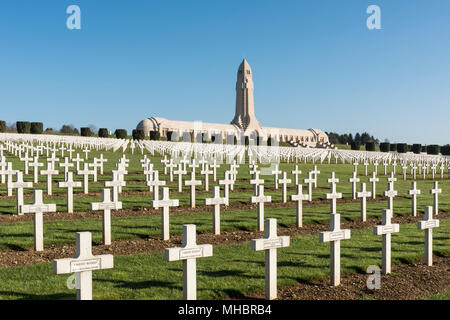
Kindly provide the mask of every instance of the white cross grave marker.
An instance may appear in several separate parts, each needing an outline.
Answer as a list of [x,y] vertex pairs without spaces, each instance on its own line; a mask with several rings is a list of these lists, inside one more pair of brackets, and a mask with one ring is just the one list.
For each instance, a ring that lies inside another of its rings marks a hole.
[[375,235],[382,235],[382,273],[387,274],[391,273],[391,233],[399,233],[399,224],[391,224],[392,212],[388,209],[383,209],[382,224],[374,227],[373,231]]
[[365,183],[361,183],[361,192],[358,192],[357,195],[358,198],[361,198],[361,218],[364,223],[366,220],[366,198],[371,196],[371,192],[367,191],[366,190],[366,185]]
[[69,213],[73,213],[73,188],[82,186],[81,182],[76,181],[78,182],[73,181],[73,173],[68,171],[65,182],[59,182],[58,185],[59,188],[67,188],[67,212]]
[[302,185],[298,183],[297,188],[297,193],[293,195],[291,195],[291,201],[297,201],[296,208],[296,224],[298,228],[302,227],[302,211],[303,205],[302,201],[305,201],[309,199],[309,195],[307,194],[303,194],[302,189]]
[[220,197],[220,187],[218,186],[214,186],[213,192],[212,194],[212,198],[206,198],[205,201],[205,205],[212,205],[213,207],[213,230],[214,234],[219,235],[220,233],[220,206],[221,204],[226,205],[228,205],[228,198],[225,197],[223,198]]
[[102,226],[103,232],[103,245],[111,245],[111,210],[117,210],[122,209],[122,202],[117,202],[111,201],[110,189],[102,189],[102,202],[95,203],[91,203],[91,210],[103,210],[103,222]]
[[94,256],[92,253],[92,247],[91,232],[76,232],[76,254],[74,258],[56,259],[53,262],[53,270],[55,274],[62,274],[75,273],[77,293],[77,300],[92,300],[92,271],[97,270],[109,269],[113,268],[113,255],[102,255]]
[[412,210],[413,216],[416,216],[417,214],[417,195],[420,195],[422,190],[416,189],[416,183],[417,182],[413,181],[411,190],[408,191],[408,194],[412,196]]
[[266,299],[271,300],[277,298],[277,248],[289,247],[290,243],[290,236],[277,236],[277,219],[271,218],[265,219],[265,229],[266,229],[264,238],[260,239],[253,239],[251,243],[252,249],[254,251],[259,251],[264,250],[265,252],[265,291]]
[[425,262],[428,266],[432,266],[433,260],[433,244],[432,229],[439,227],[439,220],[433,218],[433,207],[429,206],[425,206],[425,220],[418,222],[418,229],[425,230]]
[[250,200],[251,200],[251,203],[258,203],[257,218],[257,230],[259,231],[263,231],[264,229],[264,203],[267,202],[271,202],[271,196],[265,196],[264,193],[264,187],[263,185],[259,185],[258,195],[256,196],[252,196]]
[[34,213],[34,247],[35,251],[43,251],[44,246],[43,241],[43,212],[56,212],[56,204],[44,204],[43,201],[42,190],[34,190],[33,203],[29,205],[23,205],[22,208],[23,213]]
[[177,199],[170,199],[169,196],[169,188],[167,187],[163,187],[163,193],[161,199],[152,201],[152,206],[156,209],[161,208],[162,220],[162,236],[163,240],[169,240],[170,235],[169,230],[169,208],[172,207],[178,207],[179,205],[179,200]]
[[183,300],[197,300],[196,261],[197,258],[210,257],[213,255],[213,247],[209,244],[197,245],[196,240],[196,226],[193,224],[185,224],[183,227],[183,237],[182,246],[177,248],[165,248],[165,259],[168,261],[174,261],[183,260]]
[[340,214],[336,213],[331,213],[330,231],[324,232],[319,232],[319,242],[330,242],[330,268],[331,286],[338,286],[340,283],[340,241],[343,240],[350,239],[351,235],[350,229],[340,229]]

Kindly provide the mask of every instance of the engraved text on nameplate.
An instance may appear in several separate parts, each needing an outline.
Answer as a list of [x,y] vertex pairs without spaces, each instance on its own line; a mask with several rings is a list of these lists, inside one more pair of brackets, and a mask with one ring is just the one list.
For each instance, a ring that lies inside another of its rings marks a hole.
[[86,271],[97,270],[101,268],[101,260],[99,259],[89,259],[91,260],[77,261],[72,261],[70,266],[71,272],[79,272]]
[[182,249],[179,251],[180,259],[185,259],[202,257],[203,255],[203,248],[194,248],[190,249]]

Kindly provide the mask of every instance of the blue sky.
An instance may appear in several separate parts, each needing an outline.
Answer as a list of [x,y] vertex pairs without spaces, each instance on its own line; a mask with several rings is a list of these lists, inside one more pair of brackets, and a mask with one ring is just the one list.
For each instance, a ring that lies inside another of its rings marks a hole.
[[[229,123],[234,116],[236,71],[244,56],[253,69],[256,117],[263,126],[307,129],[314,128],[342,133],[367,131],[382,140],[386,138],[393,142],[450,144],[450,0],[413,1],[315,0],[308,1],[226,0],[157,1],[145,0],[123,1],[1,0],[0,7],[0,119],[12,122],[19,120],[42,121],[45,127],[59,128],[64,124],[73,124],[78,127],[93,124],[99,127],[133,129],[139,121],[147,117],[157,116],[175,120],[202,120],[206,122]],[[71,3],[81,7],[81,30],[68,30],[66,26],[66,9]],[[371,3],[381,7],[381,30],[368,30],[366,26],[366,9]]]

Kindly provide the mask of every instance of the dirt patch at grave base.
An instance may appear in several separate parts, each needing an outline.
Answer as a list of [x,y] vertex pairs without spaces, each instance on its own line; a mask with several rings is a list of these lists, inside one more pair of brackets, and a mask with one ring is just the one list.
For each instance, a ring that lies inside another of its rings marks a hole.
[[[30,265],[38,263],[49,262],[55,259],[71,257],[75,256],[75,243],[60,245],[46,245],[44,251],[40,252],[36,252],[31,248],[12,248],[0,252],[0,267],[8,267],[15,266]],[[172,235],[169,241],[163,241],[160,237],[137,238],[122,240],[113,240],[112,246],[107,246],[99,244],[93,244],[93,250],[94,254],[100,254],[127,255],[144,253],[147,254],[159,252],[163,252],[164,248],[179,246],[182,240],[182,235]],[[265,232],[254,231],[236,230],[234,231],[222,231],[220,235],[215,235],[212,233],[202,233],[197,235],[197,244],[210,244],[217,246],[247,243],[253,239],[262,238]],[[319,232],[329,230],[329,222],[305,224],[301,229],[294,226],[279,226],[278,231],[278,235],[288,235],[292,237],[318,235]],[[341,228],[347,228],[354,230],[367,229],[381,223],[381,218],[368,218],[366,222],[356,220],[342,221]],[[414,223],[424,218],[420,216],[416,217],[408,216],[400,216],[392,218],[392,223],[407,224]],[[450,211],[439,215],[439,220],[450,219]]]
[[[85,212],[81,211],[77,211],[73,213],[62,212],[50,213],[45,213],[44,218],[45,221],[73,220],[94,219],[99,219],[103,216],[101,211],[89,211]],[[154,216],[161,214],[161,209],[145,208],[141,208],[137,209],[125,209],[112,211],[113,218],[128,217]],[[212,206],[203,206],[203,201],[198,200],[196,208],[192,208],[189,206],[171,207],[170,211],[170,215],[177,215],[198,213],[202,213],[212,211]],[[227,212],[239,210],[257,210],[258,204],[235,202],[227,206],[221,206],[221,212]],[[23,222],[33,220],[33,214],[28,214],[19,216],[17,215],[5,214],[0,216],[0,223]],[[296,206],[296,202],[289,201],[285,203],[281,202],[271,202],[265,203],[265,208],[291,208]],[[329,200],[314,200],[310,202],[306,201],[303,202],[303,207],[307,207],[317,205],[331,204]],[[360,200],[346,199],[338,199],[337,204],[360,203]],[[378,197],[375,199],[367,199],[367,203],[376,202],[387,202],[387,197]],[[397,200],[409,200],[411,199],[400,197],[396,197]]]
[[[336,287],[330,286],[330,279],[326,278],[315,281],[309,281],[298,283],[292,286],[284,286],[278,289],[278,300],[354,300],[365,299],[388,300],[413,300],[425,298],[441,292],[445,292],[450,290],[450,254],[442,256],[433,256],[433,266],[430,267],[425,264],[423,260],[417,260],[413,262],[397,264],[392,266],[392,273],[387,275],[381,275],[380,289],[369,290],[366,284],[369,274],[355,273],[349,274],[341,277],[341,284]],[[265,299],[265,293],[263,292],[252,292],[238,299]]]

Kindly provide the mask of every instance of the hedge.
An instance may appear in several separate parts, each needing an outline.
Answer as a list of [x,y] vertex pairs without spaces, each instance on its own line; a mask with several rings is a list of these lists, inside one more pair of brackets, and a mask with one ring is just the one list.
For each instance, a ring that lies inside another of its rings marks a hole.
[[88,137],[93,135],[89,127],[82,127],[81,126],[80,131],[81,136]]
[[22,121],[17,121],[16,124],[17,132],[20,133],[30,133],[31,128],[31,124],[30,122]]
[[397,152],[400,153],[406,153],[408,150],[408,145],[405,143],[399,143],[401,144],[397,144]]
[[30,127],[30,133],[35,134],[42,134],[43,132],[43,123],[41,122],[31,122]]
[[106,128],[100,128],[98,131],[98,136],[104,138],[110,137],[109,136],[108,129]]
[[441,151],[442,155],[446,155],[446,156],[450,155],[450,145],[448,144],[446,145],[445,145],[441,147]]
[[427,148],[427,154],[436,155],[438,155],[440,152],[440,146],[438,145],[428,145]]
[[0,132],[6,132],[6,122],[1,120],[0,121]]
[[351,145],[351,150],[360,150],[360,146],[361,146],[359,141],[353,141]]
[[412,152],[416,154],[420,154],[422,149],[422,148],[421,144],[413,144],[411,150]]
[[132,136],[133,140],[144,140],[145,138],[145,134],[143,130],[139,129],[134,129],[132,132]]
[[127,137],[127,130],[123,129],[117,129],[116,128],[115,133],[116,138],[121,139],[126,139]]
[[390,144],[390,151],[398,151],[398,144]]
[[383,152],[387,152],[391,151],[390,146],[391,146],[389,142],[382,142],[384,143],[380,143],[380,151]]
[[375,151],[375,143],[373,142],[367,142],[365,146],[366,151]]
[[160,133],[157,131],[150,131],[150,140],[160,140]]

